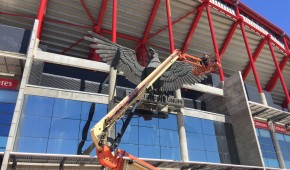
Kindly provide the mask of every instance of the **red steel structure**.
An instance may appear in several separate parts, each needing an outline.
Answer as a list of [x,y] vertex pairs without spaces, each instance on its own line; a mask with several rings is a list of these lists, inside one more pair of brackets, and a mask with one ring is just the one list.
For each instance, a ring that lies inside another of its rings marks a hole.
[[[231,40],[237,29],[238,25],[240,26],[249,60],[249,64],[245,68],[242,73],[244,81],[246,79],[250,71],[252,70],[254,75],[256,84],[259,92],[262,93],[263,89],[260,83],[258,74],[255,67],[255,63],[261,51],[267,42],[272,55],[276,70],[275,71],[265,87],[264,90],[271,92],[274,89],[279,77],[285,94],[285,100],[284,104],[290,104],[289,93],[282,72],[290,58],[290,53],[289,49],[290,39],[282,30],[263,18],[243,4],[238,1],[226,0],[222,1],[228,5],[236,8],[236,14],[231,13],[208,0],[203,0],[203,3],[199,6],[191,10],[187,13],[174,21],[171,20],[170,7],[170,0],[165,0],[166,4],[167,19],[168,25],[162,28],[154,33],[150,33],[151,28],[156,14],[159,8],[160,0],[156,0],[152,7],[151,13],[148,19],[146,27],[142,39],[117,32],[117,24],[116,20],[117,14],[117,6],[113,5],[113,10],[112,14],[113,18],[112,23],[112,30],[102,28],[102,23],[108,3],[108,0],[103,0],[97,23],[84,2],[87,0],[80,0],[80,2],[91,21],[93,26],[83,25],[52,19],[46,19],[44,20],[46,8],[49,3],[48,0],[41,0],[40,2],[39,11],[37,16],[31,16],[18,13],[0,12],[1,15],[6,15],[31,19],[38,19],[40,23],[37,34],[39,39],[41,38],[42,28],[44,22],[50,22],[75,27],[82,29],[88,29],[93,30],[97,33],[102,34],[107,34],[112,35],[112,41],[116,42],[116,38],[118,37],[137,42],[138,44],[135,48],[142,59],[142,64],[146,65],[146,59],[145,57],[147,52],[146,45],[150,45],[165,50],[170,51],[174,50],[174,43],[172,26],[191,15],[197,13],[188,32],[187,36],[181,48],[183,52],[186,52],[204,9],[206,9],[214,50],[214,51],[220,61],[223,57]],[[219,49],[216,39],[210,11],[210,8],[213,8],[233,19],[234,21]],[[250,17],[260,24],[261,24],[273,33],[281,36],[280,40],[284,46],[274,41],[271,37],[250,24],[244,21],[244,18],[240,15],[240,11]],[[148,40],[168,29],[170,44],[170,49],[153,44]],[[245,30],[245,26],[257,33],[262,37],[260,42],[253,53],[251,52],[247,36]],[[276,46],[280,50],[285,54],[282,60],[278,63],[277,58],[274,52],[272,45]],[[62,50],[63,54],[76,46],[84,40],[81,36],[78,40],[66,48]],[[220,78],[222,82],[224,79],[222,67],[220,70]],[[113,0],[115,4],[117,3],[117,0]]]

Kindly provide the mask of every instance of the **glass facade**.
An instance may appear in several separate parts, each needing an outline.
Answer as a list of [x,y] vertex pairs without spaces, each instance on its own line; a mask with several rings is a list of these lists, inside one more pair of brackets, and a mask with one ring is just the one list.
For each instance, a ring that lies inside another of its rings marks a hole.
[[[78,154],[89,146],[92,142],[89,132],[90,128],[98,122],[107,112],[107,104],[97,104],[86,102],[45,97],[37,96],[25,96],[25,100],[19,127],[17,133],[14,151],[19,152],[42,153],[65,154]],[[145,121],[143,117],[134,116],[131,121],[118,147],[135,156],[142,158],[149,158],[175,160],[181,160],[179,138],[177,120],[177,115],[173,114],[169,114],[167,119],[158,119],[154,118],[149,121]],[[227,148],[226,137],[222,135],[221,130],[216,129],[216,122],[209,120],[185,116],[185,124],[189,153],[189,157],[191,161],[213,162],[223,162],[220,157],[221,154],[229,154],[227,149],[221,150],[220,144],[223,148]],[[116,124],[116,131],[118,132],[122,125],[124,120],[119,120]],[[222,122],[218,122],[219,126],[225,128]],[[94,156],[96,152],[92,152],[91,155]]]
[[[25,96],[25,103],[16,139],[16,144],[13,151],[21,152],[44,153],[67,154],[77,154],[78,148],[82,149],[86,149],[86,147],[92,143],[88,130],[107,113],[107,105],[103,104],[95,104],[87,102],[76,101],[72,100],[58,99],[46,97],[34,96]],[[93,118],[89,119],[90,111],[92,105],[95,105]],[[80,144],[83,140],[85,146],[81,147]],[[85,128],[88,119],[89,128]],[[91,155],[96,155],[93,151]]]
[[11,123],[17,99],[18,91],[2,90],[0,90],[0,152],[4,152],[5,150],[6,145],[7,141],[7,136],[8,138]]
[[187,138],[187,139],[189,158],[190,161],[211,162],[219,163],[220,161],[219,153],[218,144],[215,131],[214,122],[215,121],[203,119],[185,116],[184,119]]
[[290,136],[286,134],[276,133],[276,137],[279,142],[280,148],[283,155],[283,158],[287,169],[290,169]]
[[[133,117],[125,133],[119,146],[123,150],[125,150],[131,154],[138,157],[143,158],[169,159],[172,160],[180,160],[180,153],[178,132],[177,121],[177,116],[173,114],[169,114],[168,119],[158,119],[154,118],[149,121],[145,121],[143,117],[137,118],[138,117]],[[122,125],[122,121],[118,121],[116,127],[118,132]]]
[[264,159],[264,163],[266,167],[270,167],[279,168],[279,164],[278,161],[274,147],[270,134],[269,130],[261,129],[256,128],[256,130],[262,153],[263,159]]

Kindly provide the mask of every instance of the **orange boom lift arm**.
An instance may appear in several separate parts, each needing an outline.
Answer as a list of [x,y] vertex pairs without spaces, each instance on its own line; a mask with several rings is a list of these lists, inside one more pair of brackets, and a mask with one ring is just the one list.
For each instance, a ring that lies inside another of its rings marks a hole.
[[[202,69],[195,73],[193,69],[193,73],[204,74],[210,70],[206,67],[203,67],[200,63],[200,59],[196,57],[190,56],[186,54],[181,54],[180,50],[176,50],[164,61],[146,78],[137,86],[131,94],[127,96],[120,102],[104,117],[91,129],[90,133],[97,150],[96,151],[99,163],[104,166],[113,170],[130,169],[145,169],[156,170],[158,169],[149,164],[129,154],[122,150],[116,149],[113,156],[111,147],[107,145],[108,129],[118,120],[124,115],[126,110],[137,102],[143,96],[146,91],[166,70],[178,59],[192,64],[198,68],[195,70]],[[125,157],[129,158],[126,160],[123,158]]]

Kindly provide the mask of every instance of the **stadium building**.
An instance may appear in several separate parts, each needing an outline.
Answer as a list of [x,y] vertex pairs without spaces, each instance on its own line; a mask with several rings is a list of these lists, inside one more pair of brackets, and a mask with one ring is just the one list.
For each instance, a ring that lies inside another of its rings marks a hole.
[[[116,72],[100,59],[89,46],[90,42],[83,40],[90,30],[119,44],[135,50],[139,63],[144,66],[150,61],[148,50],[151,46],[158,52],[161,60],[169,56],[175,48],[193,56],[201,56],[205,53],[219,61],[222,66],[217,72],[207,74],[207,79],[193,85],[184,85],[182,89],[175,92],[175,96],[181,95],[184,102],[184,108],[179,112],[168,113],[168,119],[153,118],[149,122],[142,117],[134,116],[128,127],[119,147],[158,168],[185,169],[290,169],[290,135],[287,130],[290,125],[290,100],[289,96],[290,76],[290,68],[286,66],[290,56],[289,46],[290,39],[287,34],[239,1],[235,0],[138,0],[0,0],[0,145],[1,169],[101,169],[94,151],[87,154],[82,154],[93,143],[88,130],[111,110],[115,98],[124,98],[128,90],[136,88],[120,72]],[[118,121],[115,126],[116,130],[120,129],[122,122]]]

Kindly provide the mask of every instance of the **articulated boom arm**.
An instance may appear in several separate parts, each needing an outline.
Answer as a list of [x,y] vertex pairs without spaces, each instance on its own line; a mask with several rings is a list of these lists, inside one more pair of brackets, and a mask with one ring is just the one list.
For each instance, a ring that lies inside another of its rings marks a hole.
[[[107,131],[110,126],[124,115],[125,111],[131,106],[139,99],[143,96],[146,91],[146,89],[150,87],[171,65],[181,56],[180,50],[175,50],[166,60],[162,62],[160,66],[159,66],[146,78],[140,83],[130,95],[126,97],[119,103],[104,117],[91,129],[90,133],[92,137],[93,141],[96,146],[98,159],[100,164],[109,168],[113,169],[117,169],[120,165],[121,157],[125,155],[133,157],[123,151],[118,150],[116,155],[112,156],[110,149],[110,147],[106,145],[107,141]],[[138,159],[139,165],[141,161],[143,165],[147,164],[145,169],[157,169],[152,166]]]
[[[115,155],[112,154],[111,147],[107,145],[107,132],[109,127],[123,116],[128,108],[134,104],[142,97],[146,91],[168,68],[178,59],[196,66],[197,70],[201,70],[197,73],[194,74],[205,74],[208,67],[201,66],[199,58],[187,55],[188,54],[181,54],[180,50],[176,50],[164,61],[146,78],[138,85],[130,95],[126,97],[119,103],[104,117],[91,129],[90,133],[92,137],[94,143],[97,149],[97,154],[99,163],[104,166],[111,169],[116,170],[123,169],[123,167],[134,167],[134,169],[158,169],[151,165],[119,149],[115,150]],[[124,156],[129,158],[131,161],[124,161]],[[195,68],[192,72],[194,73]]]

